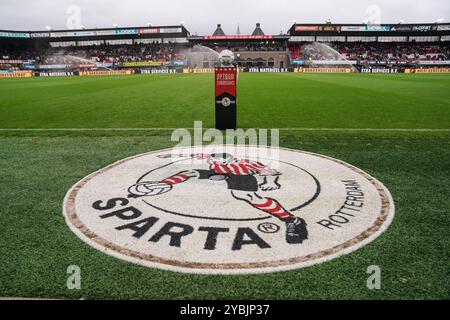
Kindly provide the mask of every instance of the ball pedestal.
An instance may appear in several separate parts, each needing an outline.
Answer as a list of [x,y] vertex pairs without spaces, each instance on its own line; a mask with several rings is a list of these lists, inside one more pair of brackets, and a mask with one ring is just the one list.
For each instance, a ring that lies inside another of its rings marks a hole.
[[215,68],[215,111],[216,129],[223,130],[231,129],[236,130],[237,128],[237,68],[232,66],[230,67],[221,67]]

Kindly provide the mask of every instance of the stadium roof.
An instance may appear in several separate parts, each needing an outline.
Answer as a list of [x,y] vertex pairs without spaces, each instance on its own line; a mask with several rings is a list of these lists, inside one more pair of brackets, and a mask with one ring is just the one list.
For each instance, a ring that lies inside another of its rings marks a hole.
[[328,33],[361,33],[365,34],[374,33],[372,34],[400,33],[404,34],[409,33],[416,33],[420,34],[429,33],[444,33],[448,34],[450,30],[450,24],[440,23],[399,24],[343,24],[330,24],[295,24],[290,28],[289,33],[291,35],[298,35],[302,34],[305,35],[309,34]]
[[64,30],[22,31],[0,30],[0,38],[5,39],[50,39],[56,41],[62,39],[104,39],[113,37],[116,38],[173,38],[173,37],[203,40],[275,40],[288,39],[293,36],[347,35],[368,36],[383,36],[387,35],[406,36],[429,35],[446,36],[450,35],[450,23],[408,24],[385,24],[381,25],[359,24],[293,24],[287,35],[265,35],[259,22],[251,35],[226,35],[223,30],[221,24],[217,24],[217,28],[212,36],[195,36],[191,37],[189,32],[183,25],[134,27],[126,27],[90,29]]

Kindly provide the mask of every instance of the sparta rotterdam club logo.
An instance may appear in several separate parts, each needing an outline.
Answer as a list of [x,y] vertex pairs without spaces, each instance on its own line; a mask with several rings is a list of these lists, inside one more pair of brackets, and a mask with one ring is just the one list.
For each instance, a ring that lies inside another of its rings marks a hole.
[[118,258],[145,266],[178,272],[212,274],[241,274],[271,272],[296,269],[327,261],[356,250],[372,241],[386,230],[394,216],[394,203],[388,190],[378,181],[361,170],[341,161],[324,156],[295,150],[245,146],[211,146],[163,150],[136,156],[122,160],[88,176],[74,186],[65,197],[64,213],[69,226],[81,239],[97,249]]
[[[172,187],[192,179],[219,181],[224,180],[234,199],[245,202],[255,209],[268,214],[286,224],[286,241],[290,244],[300,244],[308,238],[306,224],[304,220],[293,215],[289,210],[285,209],[278,200],[264,196],[261,192],[273,191],[281,189],[280,179],[281,173],[275,170],[271,170],[265,165],[261,163],[257,163],[247,159],[237,159],[233,155],[225,153],[219,153],[217,154],[194,154],[187,156],[196,159],[205,160],[209,166],[208,170],[198,169],[187,170],[178,173],[161,181],[155,182],[139,182],[129,189],[132,197],[142,197],[159,195],[163,193],[171,191]],[[173,157],[162,155],[161,158]],[[258,177],[262,178],[263,182],[258,181]],[[186,156],[180,155],[181,159]]]

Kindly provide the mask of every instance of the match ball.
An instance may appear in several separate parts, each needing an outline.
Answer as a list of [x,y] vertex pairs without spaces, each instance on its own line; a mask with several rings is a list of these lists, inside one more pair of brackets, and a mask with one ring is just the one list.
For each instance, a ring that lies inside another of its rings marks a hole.
[[164,194],[172,190],[172,186],[168,184],[159,182],[142,182],[131,187],[129,190],[130,193],[135,195],[142,196],[156,196]]
[[219,55],[219,60],[223,67],[224,66],[232,66],[233,63],[235,59],[234,53],[229,50],[223,50]]

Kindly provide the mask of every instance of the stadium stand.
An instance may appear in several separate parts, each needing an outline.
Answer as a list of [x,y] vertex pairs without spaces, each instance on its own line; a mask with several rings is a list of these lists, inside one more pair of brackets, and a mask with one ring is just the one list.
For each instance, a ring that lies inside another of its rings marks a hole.
[[[55,31],[32,31],[28,32],[8,31],[0,31],[0,70],[65,70],[137,68],[169,68],[178,69],[188,67],[188,52],[197,46],[210,48],[218,52],[224,49],[235,51],[237,64],[243,68],[300,68],[336,67],[344,62],[358,69],[376,66],[400,66],[404,68],[423,68],[450,65],[450,24],[387,25],[378,26],[364,25],[306,25],[296,24],[292,26],[287,34],[273,35],[266,35],[262,29],[261,24],[257,23],[252,35],[226,35],[219,23],[212,36],[192,36],[184,26],[174,26]],[[215,66],[209,61],[198,63],[194,67],[210,68]]]
[[[448,61],[450,54],[450,46],[442,43],[427,43],[423,44],[411,43],[407,44],[399,43],[332,43],[329,45],[346,59],[352,61],[357,61],[357,64],[385,63],[416,63],[422,61]],[[302,59],[306,60],[310,59],[317,60],[328,60],[333,59],[333,55],[327,56],[323,51],[308,51],[303,48],[311,43],[303,43],[290,46],[290,54],[292,60]]]

